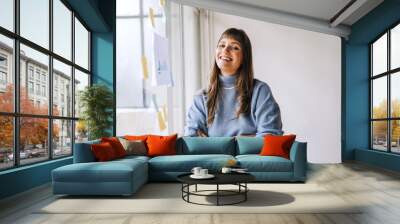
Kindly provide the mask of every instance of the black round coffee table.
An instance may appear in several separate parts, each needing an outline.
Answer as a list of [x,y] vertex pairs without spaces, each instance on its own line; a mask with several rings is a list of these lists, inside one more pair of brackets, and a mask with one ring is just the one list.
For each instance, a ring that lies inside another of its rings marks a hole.
[[[217,205],[217,206],[238,204],[247,200],[247,193],[249,190],[246,184],[255,180],[255,178],[253,175],[246,173],[230,173],[226,174],[218,173],[213,174],[215,177],[211,179],[194,179],[190,177],[191,173],[186,174],[178,175],[177,180],[183,184],[181,189],[182,193],[182,199],[187,202],[190,203],[202,205]],[[189,200],[191,195],[197,196],[212,197],[216,197],[216,204],[209,204],[197,203]],[[231,196],[241,196],[239,200],[229,203],[221,203],[220,201],[221,197],[229,197]],[[198,190],[196,185],[216,185],[216,190]],[[220,189],[220,185],[234,185],[238,186],[238,190],[226,190]],[[190,191],[190,186],[195,185],[195,191]],[[215,192],[215,194],[206,194],[204,193]]]

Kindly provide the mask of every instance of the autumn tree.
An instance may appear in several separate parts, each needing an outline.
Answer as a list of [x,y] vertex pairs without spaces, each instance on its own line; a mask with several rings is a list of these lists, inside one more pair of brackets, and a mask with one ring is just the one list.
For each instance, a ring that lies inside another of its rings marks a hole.
[[[23,151],[26,145],[33,145],[42,144],[43,146],[47,143],[48,135],[48,118],[43,118],[21,117],[20,120],[20,147]],[[48,106],[36,105],[30,100],[27,92],[24,87],[20,87],[20,107],[21,113],[26,114],[36,114],[47,115],[48,111]],[[0,130],[0,147],[12,149],[13,143],[13,121],[11,116],[0,116],[0,124],[2,128]],[[0,94],[0,111],[5,112],[13,112],[14,103],[13,90],[13,85],[8,85],[5,92]],[[55,125],[53,129],[53,138],[59,137],[59,128]],[[56,109],[55,113],[60,113]]]
[[[0,116],[0,148],[4,148],[7,149],[11,148],[12,150],[13,142],[13,121],[12,117],[8,116]],[[13,112],[14,102],[13,90],[13,86],[12,85],[8,85],[5,92],[4,93],[0,93],[0,111],[5,112]]]
[[[387,121],[375,121],[373,127],[373,132],[374,138],[385,139],[386,139],[387,133]],[[374,107],[373,108],[373,118],[386,118],[388,117],[387,108],[387,100],[384,100],[380,102],[378,106]],[[400,122],[398,121],[393,121],[391,122],[392,134],[392,141],[398,141],[400,137]],[[391,117],[397,118],[400,117],[400,101],[399,99],[396,99],[392,100],[391,108],[392,112],[391,113]]]

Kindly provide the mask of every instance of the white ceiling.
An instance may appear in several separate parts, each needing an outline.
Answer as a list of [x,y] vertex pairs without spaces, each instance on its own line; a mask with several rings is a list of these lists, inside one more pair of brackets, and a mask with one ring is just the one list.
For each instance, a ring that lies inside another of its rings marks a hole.
[[351,31],[351,25],[353,24],[381,3],[384,0],[357,0],[345,11],[341,15],[334,23],[331,23],[331,19],[352,0],[172,0],[180,3],[196,7],[209,9],[225,13],[237,15],[293,27],[345,37],[348,37]]
[[321,19],[329,21],[332,17],[350,2],[352,0],[249,0],[245,1],[241,0],[224,0],[227,1],[258,7],[272,9],[276,10],[314,18]]

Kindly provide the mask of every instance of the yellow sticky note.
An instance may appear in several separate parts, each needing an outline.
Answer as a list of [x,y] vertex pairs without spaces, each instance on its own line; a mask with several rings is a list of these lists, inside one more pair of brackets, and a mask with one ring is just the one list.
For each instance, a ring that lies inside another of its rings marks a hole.
[[162,107],[163,116],[166,121],[167,119],[167,109],[165,103]]
[[155,25],[154,12],[153,8],[150,7],[149,10],[149,16],[150,22],[153,28],[155,27]]
[[164,7],[165,3],[165,0],[159,0],[159,3],[161,7]]
[[159,129],[162,131],[166,129],[166,124],[162,115],[162,112],[160,111],[158,111],[157,114],[159,126]]
[[142,56],[141,61],[143,74],[143,78],[146,79],[148,78],[148,71],[147,60],[146,56]]

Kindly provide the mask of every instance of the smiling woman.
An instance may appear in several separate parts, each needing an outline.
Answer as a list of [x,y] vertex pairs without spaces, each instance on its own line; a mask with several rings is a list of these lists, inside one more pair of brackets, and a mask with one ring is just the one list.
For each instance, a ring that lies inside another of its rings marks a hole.
[[254,78],[252,56],[252,50],[250,40],[244,31],[235,28],[231,28],[223,32],[219,40],[215,53],[215,61],[211,72],[209,85],[207,90],[202,90],[194,96],[194,100],[188,112],[186,122],[185,135],[190,136],[227,136],[250,135],[263,136],[266,134],[282,135],[282,125],[280,111],[279,107],[273,96],[269,86],[265,83]]

